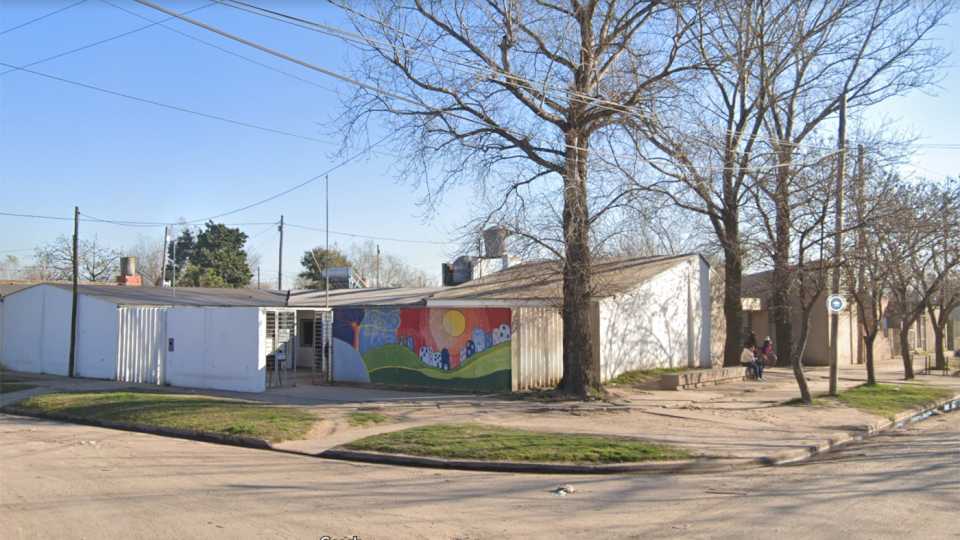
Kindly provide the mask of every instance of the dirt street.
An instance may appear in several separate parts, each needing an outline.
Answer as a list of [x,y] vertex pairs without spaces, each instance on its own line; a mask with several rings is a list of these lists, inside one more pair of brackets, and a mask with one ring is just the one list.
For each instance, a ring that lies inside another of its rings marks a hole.
[[[352,464],[0,415],[0,530],[5,538],[317,538],[322,536],[372,538],[499,538],[519,536],[553,538],[853,538],[960,538],[960,413],[935,418],[910,429],[892,433],[804,465],[714,475],[578,477],[473,473]],[[574,485],[575,493],[560,497],[550,491],[563,484]]]

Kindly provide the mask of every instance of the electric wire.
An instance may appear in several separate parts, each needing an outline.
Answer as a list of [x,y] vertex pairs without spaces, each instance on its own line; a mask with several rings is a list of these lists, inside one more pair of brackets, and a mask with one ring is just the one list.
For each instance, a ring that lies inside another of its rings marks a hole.
[[0,32],[0,37],[6,34],[25,27],[72,8],[82,4],[87,0],[80,0],[73,3],[20,24],[1,31]]

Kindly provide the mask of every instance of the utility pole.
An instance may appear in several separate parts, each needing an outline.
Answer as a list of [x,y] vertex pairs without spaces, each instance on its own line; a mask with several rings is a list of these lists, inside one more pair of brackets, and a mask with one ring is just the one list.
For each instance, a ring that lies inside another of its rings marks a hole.
[[166,274],[168,259],[168,247],[170,239],[169,225],[165,225],[164,230],[164,236],[162,253],[163,253],[161,272],[160,286],[164,288],[166,281]]
[[[863,256],[863,251],[866,247],[866,229],[864,225],[865,217],[865,183],[866,179],[865,172],[865,150],[863,144],[859,144],[857,156],[857,177],[855,198],[858,226],[856,247],[858,256]],[[857,352],[857,363],[865,363],[865,349],[864,342],[866,321],[861,320],[858,325]],[[863,263],[857,265],[858,271],[856,279],[857,287],[862,287],[865,279],[865,269]]]
[[[836,186],[835,227],[834,238],[832,288],[832,294],[840,294],[841,271],[839,265],[842,255],[843,205],[843,199],[846,150],[846,90],[841,97],[839,118],[838,137],[838,164]],[[839,313],[831,311],[830,324],[830,353],[829,376],[829,395],[836,396],[838,391],[838,357],[839,345],[838,341],[839,319]]]
[[329,236],[329,175],[325,175],[325,237],[326,235],[325,243],[326,257],[324,273],[325,283],[325,307],[329,307],[329,294],[330,284],[328,267],[330,255]]
[[176,294],[176,287],[177,271],[176,258],[177,240],[175,237],[172,242],[172,249],[171,264],[172,272],[171,285],[174,290],[173,293]]
[[378,243],[376,246],[376,258],[375,262],[376,274],[375,272],[376,278],[376,287],[379,288],[381,283],[380,278],[380,247]]
[[78,257],[79,211],[79,207],[75,205],[74,222],[74,231],[72,245],[72,297],[70,342],[68,368],[68,377],[75,377],[77,322],[79,268]]
[[280,234],[279,239],[278,273],[277,286],[277,290],[283,290],[282,283],[282,269],[283,247],[284,221],[284,217],[285,216],[281,215],[278,229]]
[[257,289],[259,290],[261,287],[261,268],[258,264],[257,269]]

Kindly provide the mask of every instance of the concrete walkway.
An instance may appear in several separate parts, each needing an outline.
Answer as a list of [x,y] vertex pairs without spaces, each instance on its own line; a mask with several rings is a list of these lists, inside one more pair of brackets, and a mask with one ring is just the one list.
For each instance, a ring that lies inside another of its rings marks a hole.
[[[495,396],[480,396],[391,391],[359,387],[303,385],[256,394],[162,388],[167,391],[230,397],[305,407],[321,418],[307,439],[274,445],[281,449],[314,454],[368,435],[428,424],[471,422],[546,431],[587,433],[638,437],[683,447],[703,456],[740,459],[771,458],[778,459],[829,441],[847,439],[851,433],[864,433],[886,420],[839,404],[810,407],[783,404],[799,395],[791,370],[784,368],[768,369],[766,382],[745,381],[692,390],[670,391],[615,387],[610,389],[613,399],[608,402],[541,402]],[[91,391],[130,388],[158,390],[156,386],[20,374],[41,388],[0,396],[0,404],[6,404],[36,393],[52,391]],[[894,384],[925,384],[945,387],[960,395],[960,376],[920,375],[911,383],[902,382],[902,366],[891,362],[878,367],[878,382]],[[356,411],[377,411],[389,417],[390,422],[359,428],[349,424],[349,414]],[[840,386],[845,389],[865,382],[864,366],[843,366],[840,373]],[[828,391],[827,368],[806,369],[811,389],[815,395]]]

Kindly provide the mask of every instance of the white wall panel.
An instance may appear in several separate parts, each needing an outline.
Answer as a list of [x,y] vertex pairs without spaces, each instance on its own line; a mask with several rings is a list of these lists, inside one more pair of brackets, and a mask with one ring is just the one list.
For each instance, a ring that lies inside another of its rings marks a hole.
[[104,379],[112,379],[116,376],[118,329],[118,306],[91,296],[80,295],[78,305],[77,349],[76,374],[81,377]]
[[690,257],[650,279],[630,292],[603,299],[600,303],[599,326],[601,375],[604,382],[628,370],[674,367],[710,367],[710,320],[709,292],[703,289],[709,286],[708,266],[697,257]]
[[180,386],[252,392],[261,392],[265,390],[265,363],[261,352],[263,347],[262,342],[261,312],[259,308],[171,307],[167,313],[167,337],[174,339],[174,350],[166,352],[166,382]]
[[20,371],[66,375],[68,371],[71,307],[71,295],[69,291],[49,285],[39,285],[19,291],[4,298],[4,315],[2,328],[3,338],[0,342],[0,362],[11,369]]

